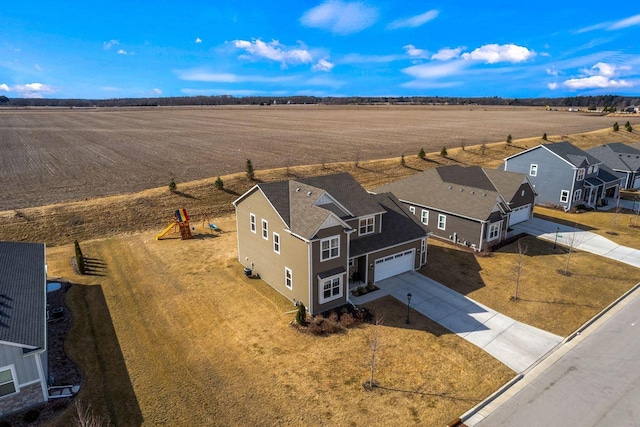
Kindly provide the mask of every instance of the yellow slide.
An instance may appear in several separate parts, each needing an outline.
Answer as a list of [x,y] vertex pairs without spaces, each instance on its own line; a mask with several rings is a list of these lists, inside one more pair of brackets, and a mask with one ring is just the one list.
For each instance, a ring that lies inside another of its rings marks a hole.
[[158,240],[160,239],[171,230],[176,226],[175,222],[173,222],[169,224],[166,229],[165,229],[160,233],[157,235],[156,236],[156,240]]

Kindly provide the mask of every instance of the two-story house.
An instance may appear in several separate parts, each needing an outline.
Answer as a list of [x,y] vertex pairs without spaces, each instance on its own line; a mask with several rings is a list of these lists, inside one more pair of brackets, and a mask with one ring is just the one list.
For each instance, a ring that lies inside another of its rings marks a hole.
[[603,202],[604,197],[617,197],[619,191],[620,179],[616,177],[604,166],[601,160],[567,142],[557,142],[537,146],[504,159],[502,170],[527,174],[534,187],[537,194],[536,203],[541,205],[558,206],[568,210],[580,205],[595,207]]
[[376,282],[400,273],[417,269],[426,263],[428,230],[391,194],[370,195],[350,175],[345,173],[269,183],[259,183],[235,200],[239,262],[290,300],[304,303],[313,315],[348,303],[350,281],[365,283]]
[[622,179],[621,187],[625,189],[640,189],[640,150],[630,145],[621,143],[608,143],[585,151],[600,160],[612,171],[614,175]]
[[46,285],[45,248],[44,244],[8,242],[0,242],[0,415],[16,412],[47,401],[49,397],[47,387],[47,376],[48,372],[47,357]]
[[535,199],[535,192],[526,175],[478,167],[464,167],[453,165],[430,169],[376,188],[373,192],[390,192],[397,196],[422,223],[430,227],[433,236],[467,246],[479,251],[499,243],[507,237],[508,227],[531,218]]

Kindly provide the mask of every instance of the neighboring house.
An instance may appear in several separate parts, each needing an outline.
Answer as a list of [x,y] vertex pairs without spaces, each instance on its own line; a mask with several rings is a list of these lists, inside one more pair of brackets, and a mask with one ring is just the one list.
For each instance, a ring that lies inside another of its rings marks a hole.
[[612,143],[586,150],[586,152],[601,160],[613,173],[617,177],[622,179],[621,187],[625,189],[640,188],[640,150],[626,144],[620,143]]
[[349,302],[349,283],[366,284],[419,268],[426,263],[426,250],[428,230],[411,215],[392,194],[370,195],[348,174],[338,174],[278,182],[257,184],[235,201],[239,262],[292,301],[304,303],[312,314],[323,312]]
[[429,227],[432,235],[471,247],[476,250],[482,250],[496,244],[504,239],[509,226],[530,219],[532,214],[535,196],[534,190],[526,175],[478,167],[463,167],[455,165],[427,170],[377,188],[373,192],[390,192],[397,196],[421,222]]
[[618,197],[620,181],[608,168],[604,167],[601,160],[567,142],[559,142],[540,145],[506,158],[501,168],[505,170],[527,174],[537,193],[536,204],[559,206],[568,210],[580,205],[595,207],[605,202],[605,197]]
[[44,244],[0,242],[0,416],[48,401],[47,382],[47,353],[46,282],[45,246]]

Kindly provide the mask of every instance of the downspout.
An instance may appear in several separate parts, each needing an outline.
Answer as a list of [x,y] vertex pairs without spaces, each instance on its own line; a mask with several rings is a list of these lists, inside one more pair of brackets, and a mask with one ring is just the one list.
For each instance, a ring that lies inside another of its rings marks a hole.
[[481,252],[482,250],[485,233],[485,229],[486,221],[482,221],[481,224],[481,233],[479,245],[479,251]]
[[41,358],[42,354],[46,352],[46,349],[42,351],[34,354],[37,369],[40,379],[40,383],[43,395],[45,402],[49,400],[48,388],[47,383],[47,377],[44,372]]
[[565,212],[569,211],[571,208],[573,200],[573,196],[577,175],[577,168],[574,168],[573,182],[572,183],[571,189],[568,200],[568,206],[569,207],[565,208]]
[[313,315],[313,307],[314,309],[313,300],[313,291],[314,287],[313,274],[313,264],[312,249],[313,241],[309,241],[308,246],[308,251],[309,255],[308,259],[309,279],[308,277],[309,283],[309,313]]

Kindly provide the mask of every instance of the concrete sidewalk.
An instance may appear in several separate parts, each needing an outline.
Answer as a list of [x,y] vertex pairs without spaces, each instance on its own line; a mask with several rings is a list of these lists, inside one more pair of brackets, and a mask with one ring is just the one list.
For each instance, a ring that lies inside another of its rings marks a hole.
[[[412,294],[411,307],[415,310],[445,327],[454,333],[486,351],[516,372],[523,372],[562,341],[561,337],[516,321],[489,308],[417,272],[409,272],[375,283],[381,289],[366,295],[370,298],[391,295],[400,301],[406,303],[408,293]],[[356,298],[350,298],[355,304],[364,303]]]
[[575,249],[588,252],[618,261],[640,268],[640,250],[619,245],[604,237],[592,232],[586,231],[549,221],[534,217],[527,221],[514,225],[510,234],[514,234],[525,233],[550,242],[555,242],[557,233],[557,244],[564,246],[571,246],[572,242]]

